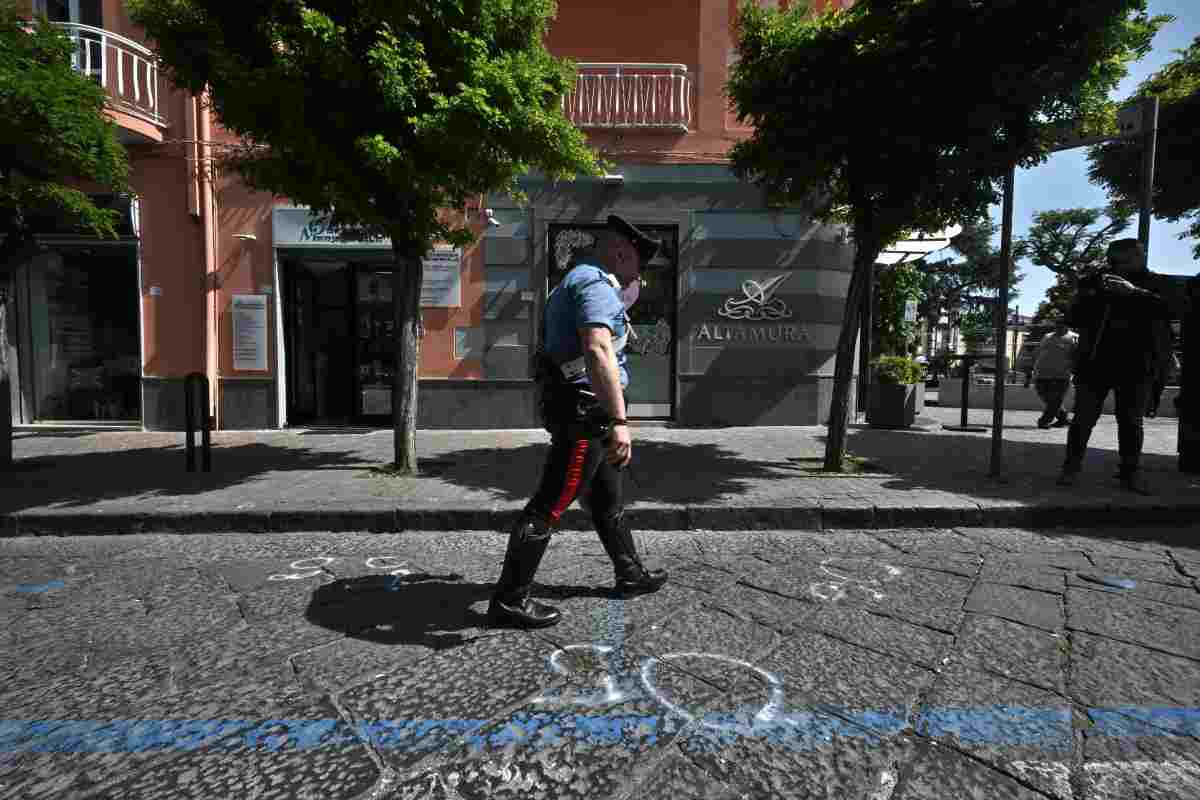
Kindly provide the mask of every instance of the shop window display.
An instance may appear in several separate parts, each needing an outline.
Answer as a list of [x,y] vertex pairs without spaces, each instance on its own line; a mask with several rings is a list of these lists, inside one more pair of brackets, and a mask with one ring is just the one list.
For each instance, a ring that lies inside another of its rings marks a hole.
[[37,418],[45,420],[111,420],[134,421],[140,419],[140,363],[138,343],[138,293],[135,249],[131,248],[100,248],[47,253],[31,265],[29,281],[33,379]]

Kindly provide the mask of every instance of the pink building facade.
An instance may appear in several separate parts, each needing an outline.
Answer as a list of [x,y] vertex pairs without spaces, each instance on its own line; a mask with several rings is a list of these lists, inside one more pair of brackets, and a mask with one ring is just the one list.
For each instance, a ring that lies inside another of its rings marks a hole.
[[[609,213],[618,213],[664,237],[670,248],[647,268],[633,320],[639,338],[631,345],[630,415],[696,425],[818,424],[828,415],[834,352],[854,253],[843,229],[814,222],[804,208],[768,209],[760,192],[729,173],[727,151],[747,131],[736,122],[722,90],[733,54],[734,0],[700,0],[663,7],[563,0],[546,44],[579,64],[579,80],[564,109],[616,166],[609,176],[556,185],[528,176],[525,204],[497,195],[469,213],[478,242],[460,251],[435,246],[427,256],[422,302],[419,425],[429,428],[519,428],[537,425],[532,400],[531,363],[544,300],[570,253]],[[129,21],[119,0],[43,0],[33,5],[80,42],[77,65],[107,88],[112,115],[130,152],[135,199],[97,197],[125,209],[122,239],[101,241],[49,227],[40,237],[45,251],[18,270],[15,287],[14,423],[72,420],[139,424],[147,430],[183,427],[185,377],[198,372],[209,377],[211,414],[220,429],[264,429],[290,426],[389,424],[394,340],[391,329],[389,243],[340,243],[308,209],[246,188],[235,176],[206,169],[213,151],[233,139],[197,100],[159,77],[143,33]]]

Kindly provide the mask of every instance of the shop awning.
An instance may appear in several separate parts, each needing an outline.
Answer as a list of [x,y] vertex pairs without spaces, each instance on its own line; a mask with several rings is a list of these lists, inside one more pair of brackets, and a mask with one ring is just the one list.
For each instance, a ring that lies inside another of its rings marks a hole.
[[931,253],[949,246],[951,239],[962,231],[962,227],[955,225],[940,231],[928,234],[919,233],[890,245],[882,251],[877,259],[876,264],[884,266],[892,266],[921,259]]

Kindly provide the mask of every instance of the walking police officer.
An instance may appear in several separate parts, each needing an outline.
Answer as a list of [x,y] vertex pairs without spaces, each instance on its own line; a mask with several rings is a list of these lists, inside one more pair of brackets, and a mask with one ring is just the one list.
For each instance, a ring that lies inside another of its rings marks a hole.
[[632,443],[623,391],[628,384],[624,348],[630,329],[627,307],[636,299],[641,267],[657,253],[662,244],[614,214],[605,229],[596,231],[594,245],[574,253],[569,271],[547,299],[543,325],[543,344],[538,356],[539,403],[544,423],[552,438],[539,486],[510,533],[504,563],[487,613],[492,625],[542,628],[557,623],[561,615],[556,608],[529,598],[533,578],[561,516],[581,492],[587,492],[593,523],[615,570],[615,594],[629,596],[656,591],[668,580],[664,570],[648,570],[640,559],[624,513],[623,470],[632,460]]

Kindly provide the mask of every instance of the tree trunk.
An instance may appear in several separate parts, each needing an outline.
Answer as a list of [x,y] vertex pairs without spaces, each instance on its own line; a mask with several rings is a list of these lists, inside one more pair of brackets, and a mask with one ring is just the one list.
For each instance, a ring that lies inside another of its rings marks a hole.
[[417,414],[420,339],[423,334],[420,312],[420,297],[423,278],[423,261],[419,258],[409,258],[398,250],[394,250],[395,267],[392,274],[394,328],[399,339],[396,355],[393,390],[394,462],[397,473],[416,476],[418,472],[415,437]]
[[11,396],[8,333],[9,321],[8,306],[11,294],[9,290],[12,282],[10,273],[0,270],[0,472],[11,470],[13,462],[12,425],[12,407]]
[[[838,343],[835,372],[835,379],[828,423],[828,433],[824,467],[826,471],[838,472],[842,470],[845,450],[849,395],[854,357],[855,342],[859,332],[860,316],[878,253],[878,248],[866,242],[860,242],[855,257],[855,264],[845,304],[845,312]],[[862,344],[869,347],[869,336],[867,341]]]

